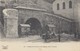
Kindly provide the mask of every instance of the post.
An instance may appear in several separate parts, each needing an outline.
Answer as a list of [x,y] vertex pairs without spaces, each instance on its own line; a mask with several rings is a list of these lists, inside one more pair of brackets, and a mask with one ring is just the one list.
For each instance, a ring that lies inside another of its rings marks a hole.
[[4,18],[4,34],[5,34],[7,38],[17,38],[18,36],[18,11],[15,9],[5,9],[3,10]]
[[58,35],[59,41],[60,42],[61,40],[60,37],[61,39],[60,35],[61,34]]
[[60,28],[61,30],[61,21],[59,21],[59,32],[58,39],[60,43],[61,39],[61,35],[60,37],[61,32]]

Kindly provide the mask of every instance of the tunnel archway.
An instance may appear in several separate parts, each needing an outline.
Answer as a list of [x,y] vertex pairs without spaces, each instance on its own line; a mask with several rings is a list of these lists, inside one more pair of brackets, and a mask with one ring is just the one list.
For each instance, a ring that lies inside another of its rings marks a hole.
[[29,18],[25,23],[25,24],[29,24],[31,26],[30,29],[31,30],[37,30],[35,31],[40,30],[41,30],[42,27],[40,21],[36,18]]

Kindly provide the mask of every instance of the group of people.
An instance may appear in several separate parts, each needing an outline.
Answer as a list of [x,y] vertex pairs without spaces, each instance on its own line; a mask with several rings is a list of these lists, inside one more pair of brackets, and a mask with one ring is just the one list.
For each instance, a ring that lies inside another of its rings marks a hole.
[[[35,35],[36,34],[41,36],[43,40],[44,39],[46,43],[47,41],[47,40],[53,37],[54,36],[55,36],[54,32],[52,32],[49,30],[49,26],[47,25],[46,25],[41,28],[43,29],[37,30],[33,30],[27,31],[26,29],[25,35],[27,36],[31,34],[31,35]],[[22,36],[21,31],[21,27],[19,25],[19,37],[21,37]]]
[[45,25],[42,30],[43,35],[42,33],[42,39],[46,40],[44,41],[47,42],[47,40],[53,38],[53,36],[55,36],[54,32],[52,32],[49,30],[49,26],[47,25]]

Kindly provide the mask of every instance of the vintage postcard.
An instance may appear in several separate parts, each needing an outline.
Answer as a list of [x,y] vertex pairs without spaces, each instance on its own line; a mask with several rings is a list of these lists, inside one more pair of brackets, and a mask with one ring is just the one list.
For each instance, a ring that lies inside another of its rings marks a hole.
[[0,0],[0,51],[80,51],[80,0]]

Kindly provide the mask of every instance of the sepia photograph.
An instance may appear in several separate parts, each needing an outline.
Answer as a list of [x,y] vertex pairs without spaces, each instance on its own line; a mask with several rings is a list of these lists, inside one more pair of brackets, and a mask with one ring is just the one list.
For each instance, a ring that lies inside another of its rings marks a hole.
[[[36,51],[50,51],[48,50],[53,51],[80,51],[79,46],[80,48],[80,0],[0,0],[0,51],[13,51],[14,48],[14,51],[33,51],[31,50]],[[21,50],[24,49],[26,50]]]

